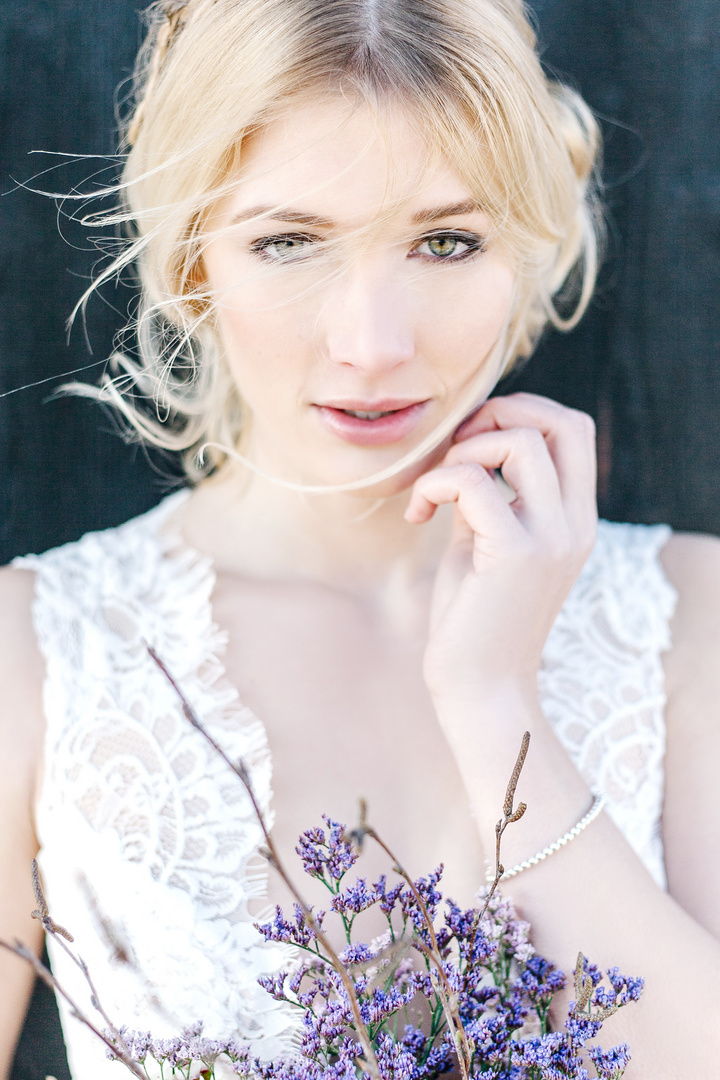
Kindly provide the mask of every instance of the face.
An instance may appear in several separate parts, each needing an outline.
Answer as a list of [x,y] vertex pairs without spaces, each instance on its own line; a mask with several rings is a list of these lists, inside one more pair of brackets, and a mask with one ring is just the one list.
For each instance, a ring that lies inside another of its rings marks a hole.
[[[515,275],[511,261],[491,234],[490,221],[453,170],[443,165],[428,170],[428,148],[410,119],[397,109],[379,126],[369,109],[339,101],[295,106],[256,136],[246,150],[236,190],[216,208],[208,224],[204,258],[206,281],[215,301],[220,340],[250,420],[241,450],[273,475],[305,484],[342,484],[368,477],[398,463],[444,423],[483,401],[498,378],[498,343],[511,308]],[[443,455],[453,436],[383,488],[384,494],[405,487]]]

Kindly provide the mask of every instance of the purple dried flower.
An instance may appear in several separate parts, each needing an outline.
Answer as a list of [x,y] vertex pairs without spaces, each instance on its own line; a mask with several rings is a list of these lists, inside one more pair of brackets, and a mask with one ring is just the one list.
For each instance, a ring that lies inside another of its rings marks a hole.
[[566,978],[564,973],[550,962],[536,954],[528,959],[525,967],[520,977],[522,984],[534,1006],[546,1006],[550,1004],[554,995],[566,986]]
[[327,834],[320,826],[306,831],[301,835],[296,851],[302,861],[305,872],[312,876],[338,883],[357,860],[358,854],[350,841],[346,839],[347,831],[345,826],[323,814],[323,819],[327,827]]
[[325,833],[321,828],[317,827],[304,831],[295,849],[303,864],[304,872],[310,876],[317,877],[322,877],[326,860],[324,851],[325,839]]
[[375,955],[371,949],[366,945],[362,943],[350,944],[339,956],[340,961],[347,967],[357,964],[371,961]]
[[596,965],[590,962],[587,958],[583,958],[583,970],[584,974],[589,975],[594,986],[597,986],[601,981],[603,973],[600,968]]
[[395,908],[403,892],[404,886],[402,881],[397,884],[392,888],[387,890],[386,875],[383,874],[373,887],[378,897],[378,905],[383,913],[389,917]]
[[419,1074],[416,1058],[411,1049],[401,1042],[396,1042],[389,1033],[384,1033],[378,1041],[377,1054],[378,1062],[383,1080],[416,1080]]
[[331,903],[332,910],[346,917],[353,917],[371,907],[380,898],[376,886],[369,890],[366,879],[358,878],[354,883],[333,897]]
[[513,1044],[513,1063],[518,1078],[529,1078],[539,1074],[545,1080],[589,1080],[589,1073],[577,1058],[573,1059],[569,1052],[568,1044],[564,1033],[554,1032],[538,1038],[530,1038]]
[[[427,878],[420,878],[413,882],[416,889],[424,904],[429,918],[434,921],[439,906],[442,901],[442,895],[436,887],[441,879],[444,867],[441,863]],[[410,919],[417,930],[424,930],[426,925],[425,918],[412,890],[407,886],[400,895],[400,905],[404,916]]]
[[641,978],[622,975],[617,967],[611,967],[606,973],[608,978],[615,993],[615,997],[619,1005],[632,1001],[637,1001],[641,995],[644,985],[644,980]]
[[387,988],[375,987],[369,999],[361,1002],[361,1014],[364,1024],[374,1025],[394,1015],[414,998],[416,990],[413,986],[404,991],[400,990],[396,985],[392,985]]
[[[299,904],[295,902],[294,906],[295,922],[285,921],[281,907],[276,905],[273,921],[263,924],[253,924],[258,931],[264,936],[265,940],[293,944],[303,948],[309,947],[316,939],[314,931],[309,927],[304,913]],[[313,914],[318,925],[322,925],[325,913],[321,911]]]
[[260,976],[257,981],[266,992],[276,1000],[283,1001],[287,999],[285,988],[285,984],[288,977],[288,973],[283,971],[276,974]]
[[129,1031],[123,1027],[120,1031],[128,1047],[131,1056],[138,1062],[142,1062],[151,1051],[153,1043],[152,1037],[150,1032]]
[[[287,920],[278,906],[271,921],[257,928],[267,941],[285,942],[306,950],[306,959],[291,970],[264,975],[257,981],[274,998],[300,1007],[303,1016],[300,1046],[293,1057],[265,1062],[253,1056],[247,1045],[204,1038],[200,1024],[184,1029],[180,1038],[153,1040],[149,1033],[124,1032],[133,1057],[139,1062],[155,1058],[168,1078],[195,1075],[193,1070],[203,1066],[213,1077],[216,1062],[224,1057],[233,1073],[255,1080],[368,1080],[359,1061],[363,1052],[344,974],[351,980],[361,1019],[377,1058],[382,1080],[433,1080],[455,1067],[457,1056],[453,1034],[448,1028],[445,993],[449,993],[455,1017],[463,1026],[471,1053],[470,1080],[486,1076],[501,1080],[590,1080],[586,1063],[593,1062],[599,1080],[618,1080],[630,1059],[625,1044],[606,1050],[589,1043],[599,1033],[608,1008],[616,1009],[639,998],[643,981],[610,969],[604,986],[601,970],[584,959],[582,973],[590,982],[581,992],[582,1010],[571,1008],[563,1031],[548,1033],[544,1025],[553,996],[565,985],[565,974],[533,951],[527,923],[519,919],[510,900],[494,894],[481,920],[476,909],[464,909],[447,900],[440,919],[442,866],[410,887],[404,878],[390,889],[384,874],[372,886],[362,877],[341,889],[339,883],[358,858],[344,826],[325,816],[324,827],[304,832],[297,848],[307,873],[323,881],[332,893],[331,912],[341,919],[348,943],[338,958],[345,972],[334,969],[298,903]],[[352,940],[354,918],[376,905],[390,922],[386,934],[368,944]],[[408,1006],[419,994],[427,1000],[422,1009],[430,1018],[428,1033],[406,1024]],[[535,1011],[543,1034],[523,1038],[524,1024]],[[313,916],[322,926],[323,911]],[[434,936],[426,922],[433,920]]]
[[571,1039],[581,1046],[585,1044],[589,1039],[596,1037],[602,1027],[602,1022],[588,1013],[571,1013],[565,1023],[565,1031],[570,1035]]
[[599,1047],[590,1046],[586,1049],[595,1067],[599,1080],[613,1080],[622,1075],[630,1060],[629,1048],[627,1044],[620,1044],[605,1052]]
[[451,1070],[454,1064],[454,1050],[451,1036],[447,1032],[440,1042],[432,1048],[425,1059],[424,1070],[420,1075],[424,1077],[432,1078],[443,1074]]

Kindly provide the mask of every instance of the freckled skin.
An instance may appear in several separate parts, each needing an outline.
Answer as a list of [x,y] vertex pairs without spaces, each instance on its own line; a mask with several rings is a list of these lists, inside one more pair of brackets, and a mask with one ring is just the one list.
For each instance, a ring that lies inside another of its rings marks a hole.
[[[477,378],[504,326],[513,294],[514,270],[498,242],[488,243],[492,222],[481,211],[448,216],[420,225],[412,221],[423,210],[470,202],[471,194],[446,166],[426,175],[426,147],[399,113],[390,115],[392,157],[369,112],[334,103],[295,110],[287,120],[272,125],[252,142],[237,192],[215,210],[203,256],[208,283],[219,304],[218,320],[230,367],[252,418],[250,447],[254,459],[287,478],[330,484],[361,478],[395,462],[437,426]],[[430,405],[409,445],[370,448],[348,446],[322,429],[312,404],[345,397],[429,399]],[[233,222],[259,203],[296,208],[331,221],[332,227],[307,227],[272,219]],[[309,236],[300,257],[267,246],[258,252],[258,240],[300,232]],[[498,376],[497,364],[487,370],[478,400],[488,393]],[[444,238],[426,239],[429,230],[448,229]],[[384,211],[388,202],[401,208],[388,218]]]

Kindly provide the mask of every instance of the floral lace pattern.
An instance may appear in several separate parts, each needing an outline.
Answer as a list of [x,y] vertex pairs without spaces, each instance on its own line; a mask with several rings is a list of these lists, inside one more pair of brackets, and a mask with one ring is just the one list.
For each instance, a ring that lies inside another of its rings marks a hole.
[[[151,642],[176,676],[205,723],[232,758],[242,757],[250,767],[259,801],[271,819],[271,763],[265,730],[226,680],[220,657],[226,641],[212,621],[213,566],[165,529],[168,516],[187,495],[183,491],[127,524],[14,564],[36,572],[35,628],[46,663],[44,702],[47,726],[45,772],[37,806],[40,863],[53,915],[76,930],[78,950],[90,966],[107,1012],[131,1027],[170,1034],[202,1017],[208,1037],[227,1037],[231,1031],[253,1040],[259,1053],[268,1058],[289,1050],[299,1036],[293,1015],[256,985],[259,974],[276,971],[289,959],[284,946],[264,943],[251,924],[261,916],[267,873],[258,853],[260,833],[245,792],[179,710],[176,698],[146,652]],[[663,784],[664,700],[660,651],[666,647],[674,596],[656,561],[669,530],[602,523],[595,549],[550,634],[539,679],[542,703],[553,727],[590,786],[607,793],[609,812],[657,881],[664,884],[659,823]],[[74,1080],[113,1080],[118,1067],[59,1003]],[[50,954],[56,974],[80,1002],[88,999],[81,975],[55,947]]]
[[[208,1037],[220,1037],[234,1030],[257,1042],[258,1052],[267,1057],[289,1050],[296,1036],[294,1016],[256,984],[259,973],[276,971],[289,960],[286,947],[266,945],[251,923],[263,913],[266,878],[265,864],[258,856],[261,834],[249,800],[238,781],[182,715],[173,692],[148,655],[145,642],[152,643],[178,679],[203,721],[233,759],[242,757],[250,769],[261,805],[270,821],[271,765],[265,730],[225,681],[219,657],[226,641],[213,625],[210,604],[214,578],[211,564],[162,534],[161,525],[182,494],[167,499],[158,509],[115,530],[87,535],[79,542],[15,564],[36,570],[35,627],[47,666],[44,702],[47,726],[45,774],[37,808],[40,863],[50,904],[58,921],[71,924],[107,1012],[129,1026],[169,1035],[202,1017]],[[118,1066],[106,1060],[102,1046],[60,1006],[74,1080],[116,1078]],[[82,976],[50,941],[53,970],[80,1003],[88,999]]]
[[664,720],[665,693],[661,653],[670,646],[669,622],[675,607],[676,593],[664,575],[656,556],[671,533],[667,526],[642,526],[600,522],[596,545],[554,625],[545,646],[538,684],[543,709],[558,737],[591,789],[607,796],[606,810],[658,884],[666,887],[660,824],[664,784],[665,725]]

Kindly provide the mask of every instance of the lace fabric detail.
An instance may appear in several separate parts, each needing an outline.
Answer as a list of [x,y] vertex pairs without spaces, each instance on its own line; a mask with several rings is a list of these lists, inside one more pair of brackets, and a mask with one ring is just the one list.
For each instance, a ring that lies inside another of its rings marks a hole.
[[[258,853],[262,837],[248,797],[240,783],[183,715],[175,695],[147,653],[146,642],[154,644],[209,730],[233,760],[244,759],[262,809],[271,822],[271,762],[264,728],[226,682],[220,659],[226,640],[213,624],[210,603],[215,578],[211,562],[186,549],[162,527],[184,493],[177,494],[146,515],[114,530],[87,535],[77,543],[15,563],[36,571],[35,627],[47,666],[44,702],[47,728],[44,778],[37,808],[40,863],[51,909],[58,921],[71,928],[108,1014],[127,1026],[167,1036],[202,1018],[208,1038],[250,1038],[263,1058],[291,1051],[298,1037],[296,1017],[257,985],[258,975],[287,967],[293,955],[285,946],[265,944],[251,923],[263,915],[267,870]],[[120,1067],[106,1059],[103,1047],[73,1019],[63,1001],[59,1002],[74,1080],[112,1080]],[[51,942],[52,969],[80,1004],[89,1002],[82,975]]]
[[600,522],[596,545],[556,621],[546,643],[538,683],[543,709],[558,737],[591,789],[607,795],[607,811],[655,880],[663,888],[666,884],[660,828],[664,783],[665,724],[664,717],[665,695],[661,653],[670,646],[669,621],[675,608],[676,592],[665,578],[657,554],[672,533],[666,526],[643,526]]
[[[265,944],[252,926],[265,899],[266,869],[258,854],[261,834],[243,787],[182,715],[177,699],[147,653],[146,642],[154,645],[211,731],[232,758],[244,758],[261,805],[271,821],[271,763],[265,730],[228,683],[220,660],[226,641],[212,621],[211,598],[215,579],[211,561],[192,552],[168,528],[168,517],[188,494],[182,491],[130,523],[14,564],[36,571],[35,628],[47,667],[44,700],[47,726],[45,772],[36,810],[41,866],[53,916],[72,929],[109,1015],[128,1026],[167,1036],[202,1018],[209,1037],[250,1039],[266,1059],[292,1050],[299,1036],[295,1015],[257,986],[257,976],[289,966],[293,957],[285,946]],[[663,786],[664,700],[660,652],[669,645],[668,624],[675,598],[656,560],[669,529],[601,523],[597,544],[549,636],[539,677],[540,699],[556,733],[590,786],[607,794],[610,814],[659,884],[664,883],[659,825]],[[73,1080],[113,1080],[119,1068],[60,1003]],[[55,973],[80,1003],[89,1000],[82,976],[50,942]]]

